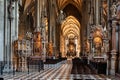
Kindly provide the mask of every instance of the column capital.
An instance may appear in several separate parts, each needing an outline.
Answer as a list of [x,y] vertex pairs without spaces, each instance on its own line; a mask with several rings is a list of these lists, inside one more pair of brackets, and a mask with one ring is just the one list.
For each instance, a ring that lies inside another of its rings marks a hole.
[[112,58],[116,58],[116,53],[117,55],[116,50],[112,50],[111,52]]
[[112,22],[117,23],[115,22],[119,22],[115,19],[113,19]]
[[112,20],[112,28],[115,28],[118,22],[117,20]]
[[111,54],[117,54],[115,49],[114,48],[111,52]]

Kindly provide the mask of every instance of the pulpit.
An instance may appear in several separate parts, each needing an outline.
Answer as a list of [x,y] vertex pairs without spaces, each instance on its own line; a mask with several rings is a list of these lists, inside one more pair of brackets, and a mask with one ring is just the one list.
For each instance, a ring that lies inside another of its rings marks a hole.
[[32,43],[32,39],[26,40],[28,39],[23,39],[21,40],[17,40],[14,44],[14,52],[15,50],[14,57],[14,62],[15,70],[19,71],[23,71],[27,70],[27,62],[26,61],[28,56],[31,56],[33,52],[33,48],[31,47],[33,47]]

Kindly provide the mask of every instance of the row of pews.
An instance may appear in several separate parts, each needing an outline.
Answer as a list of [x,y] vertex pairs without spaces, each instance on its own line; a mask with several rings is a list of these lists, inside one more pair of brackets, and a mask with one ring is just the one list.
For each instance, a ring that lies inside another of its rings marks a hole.
[[61,65],[59,64],[66,63],[64,62],[68,59],[66,58],[52,59],[46,59],[46,60],[44,63],[42,59],[41,61],[41,58],[36,57],[38,58],[34,57],[28,57],[27,60],[27,66],[29,70],[36,70],[41,71],[39,70],[44,70],[44,68],[57,67]]
[[46,59],[46,62],[44,62],[44,68],[45,68],[58,67],[62,64],[66,62],[67,58],[60,58],[56,59]]
[[86,63],[86,58],[84,62],[84,59],[83,59],[76,58],[72,60],[72,64],[73,66],[71,72],[71,74],[97,74],[97,71],[93,68],[92,67],[92,66]]
[[107,62],[106,61],[102,61],[90,60],[88,65],[88,59],[84,57],[84,58],[81,59],[77,58],[72,59],[72,63],[73,67],[72,68],[71,74],[106,74],[107,66]]
[[45,61],[44,64],[54,64],[58,63],[67,59],[68,58],[60,58],[58,59],[46,59],[46,63]]
[[90,65],[96,69],[98,74],[106,74],[107,66],[107,62],[105,61],[100,61],[90,60]]

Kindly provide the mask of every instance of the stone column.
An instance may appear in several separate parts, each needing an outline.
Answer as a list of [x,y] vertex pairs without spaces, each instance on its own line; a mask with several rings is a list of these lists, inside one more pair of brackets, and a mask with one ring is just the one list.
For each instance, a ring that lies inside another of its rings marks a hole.
[[42,59],[45,63],[46,59],[46,25],[47,27],[45,20],[46,22],[46,12],[45,14],[46,10],[46,6],[45,3],[46,5],[46,0],[42,0],[42,6],[41,10],[42,8],[41,13],[41,24],[42,30],[41,28],[42,32],[42,50],[43,50],[42,55]]
[[93,38],[89,37],[89,51],[88,60],[88,64],[89,64],[91,59],[93,56],[92,43],[92,39]]
[[42,38],[43,36],[42,45],[43,43],[42,47],[43,51],[42,58],[45,63],[46,59],[46,36],[45,25],[44,28],[42,30],[42,35],[43,33]]
[[49,33],[49,38],[48,36],[49,41],[48,39],[50,45],[52,45],[51,48],[53,50],[51,54],[51,58],[53,56],[55,56],[56,48],[56,28],[55,24],[56,26],[55,21],[56,23],[55,18],[56,14],[55,13],[55,4],[53,0],[48,0],[48,7],[49,5],[48,16],[49,20],[48,21],[48,25],[49,29],[48,27]]
[[109,55],[107,53],[107,59],[106,57],[107,61],[107,66],[106,71],[106,75],[109,75],[110,73],[110,66]]
[[48,20],[49,18],[48,23],[48,28],[49,32],[48,30],[49,34],[49,35],[48,39],[50,40],[48,40],[50,44],[52,41],[52,28],[53,28],[52,24],[53,20],[52,16],[53,12],[52,7],[52,1],[50,0],[48,2],[48,7],[49,5],[48,10]]
[[40,0],[37,0],[37,26],[36,27],[38,28],[36,28],[39,33],[40,29],[39,31],[40,25]]
[[94,56],[93,48],[92,45],[93,47],[92,42],[92,38],[89,38],[90,48],[89,55],[89,59]]
[[14,10],[15,16],[15,27],[14,36],[14,40],[17,40],[18,38],[18,30],[19,26],[18,28],[19,20],[19,10],[18,1],[16,1],[15,4],[15,12]]
[[90,54],[93,54],[92,42],[92,36],[91,38],[92,33],[90,33],[89,41],[90,45]]
[[4,62],[7,55],[6,54],[6,44],[5,46],[6,42],[5,37],[6,31],[5,30],[7,26],[6,19],[7,21],[7,17],[5,13],[6,13],[6,0],[0,0],[0,59],[1,63],[3,60]]
[[78,38],[76,36],[75,40],[76,48],[75,47],[76,51],[76,57],[79,57],[78,48]]
[[[5,56],[6,60],[5,58],[6,62],[6,63],[3,71],[6,72],[11,72],[13,69],[12,70],[13,66],[12,62],[13,60],[13,56],[12,45],[12,41],[13,43],[12,39],[14,35],[13,30],[14,32],[15,24],[15,20],[14,22],[15,18],[14,20],[15,16],[14,11],[14,7],[16,7],[14,2],[11,0],[8,2],[8,5],[7,5],[7,1],[5,1],[5,6],[6,6],[9,6],[5,8],[7,9],[4,9],[8,11],[5,12],[5,18],[4,16],[5,20],[5,31],[7,31],[5,34],[5,38],[3,38],[8,40],[5,40],[5,48],[6,46],[5,53],[6,54]],[[6,24],[7,22],[8,24],[9,25]],[[6,17],[7,16],[9,17]]]
[[[33,33],[34,39],[34,48],[33,46],[34,50],[33,48],[34,52],[34,56],[38,56],[41,57],[42,51],[41,50],[42,46],[40,45],[42,45],[41,40],[41,28],[40,23],[41,25],[40,21],[41,23],[41,16],[40,18],[41,12],[41,3],[40,5],[41,1],[42,0],[35,0],[36,7],[35,5],[36,9],[36,15],[37,13],[36,20],[36,24],[34,34]],[[38,46],[35,46],[36,45]],[[39,51],[36,51],[37,50]]]
[[109,44],[108,46],[109,42],[109,41],[106,37],[104,40],[104,58],[107,62],[106,75],[109,75],[110,64],[109,57],[108,52],[107,54],[108,50]]
[[113,20],[112,23],[112,45],[111,58],[111,66],[110,73],[111,75],[115,75],[115,71],[116,61],[116,20]]
[[99,1],[101,0],[96,0],[96,7],[95,5],[96,9],[96,25],[100,24],[99,23],[99,11],[100,13],[99,8]]
[[119,23],[118,30],[118,34],[119,38],[118,36],[119,47],[118,45],[119,49],[118,47],[119,52],[118,50],[119,54],[119,73],[120,71],[120,25]]
[[6,47],[7,43],[7,34],[6,36],[7,32],[7,23],[8,25],[7,20],[7,2],[8,1],[4,0],[4,61],[7,61],[7,45]]
[[68,40],[69,39],[65,38],[65,54],[67,54],[67,50],[69,50],[67,48]]
[[53,42],[53,50],[54,48],[53,53],[54,57],[56,54],[56,30],[55,21],[56,23],[55,18],[55,6],[54,9],[53,14],[54,12],[53,16],[54,14],[53,18],[54,16],[53,25],[53,37],[54,35],[53,40],[54,44]]

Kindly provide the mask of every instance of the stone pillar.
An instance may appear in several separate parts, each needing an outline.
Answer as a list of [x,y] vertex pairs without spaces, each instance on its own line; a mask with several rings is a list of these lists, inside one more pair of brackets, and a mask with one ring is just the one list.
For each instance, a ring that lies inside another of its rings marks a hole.
[[103,53],[104,57],[104,58],[107,62],[106,75],[110,75],[109,74],[110,65],[109,56],[107,52],[110,51],[108,49],[109,45],[109,41],[106,37],[103,41],[104,43],[104,52],[103,50],[104,54]]
[[41,24],[42,30],[41,28],[42,32],[42,50],[43,50],[42,55],[42,59],[45,63],[46,59],[46,25],[47,27],[46,22],[46,7],[45,3],[46,5],[46,0],[42,0],[42,4],[41,17]]
[[36,28],[39,33],[40,29],[39,31],[40,25],[40,0],[37,0],[37,26],[36,27],[38,28]]
[[[41,28],[40,23],[41,25],[40,21],[41,23],[41,16],[40,18],[41,14],[41,3],[40,5],[41,1],[42,0],[36,0],[36,14],[37,12],[36,21],[36,25],[35,30],[33,35],[34,37],[34,50],[33,48],[34,52],[34,56],[38,56],[41,57],[42,55],[41,56],[42,53],[41,48],[42,48],[41,35]],[[36,47],[36,45],[37,45],[37,46]]]
[[[54,43],[53,44],[53,50],[54,48],[53,52],[53,56],[57,55],[56,54],[56,30],[55,21],[56,23],[55,18],[55,11],[52,11],[54,12],[54,16],[53,27],[53,37],[54,35],[53,40]],[[55,10],[55,6],[54,9]]]
[[4,22],[6,19],[6,15],[5,14],[6,10],[4,6],[6,4],[3,4],[7,1],[5,0],[0,0],[0,61],[3,61],[4,60],[4,56],[6,56],[5,53],[5,48],[6,50],[5,45],[5,40],[6,42],[5,37],[5,35],[6,31],[5,33],[6,23]]
[[115,69],[116,63],[116,21],[114,19],[112,22],[112,45],[111,58],[111,66],[110,73],[111,75],[115,75],[115,71],[116,67]]
[[107,66],[106,71],[106,75],[109,75],[110,71],[110,66],[109,55],[107,53],[107,59],[106,57],[107,61]]
[[48,39],[49,43],[52,43],[52,28],[53,28],[52,24],[53,20],[52,16],[53,12],[52,7],[52,1],[50,0],[48,2],[48,7],[49,5],[48,10],[48,17],[49,21],[48,19],[48,24],[49,36],[48,38],[49,40]]
[[42,47],[43,51],[42,58],[45,63],[46,59],[46,36],[45,25],[43,29],[42,28],[42,32],[43,36],[42,34],[43,39],[42,42],[43,46]]
[[96,7],[95,5],[96,9],[96,25],[100,24],[99,23],[99,11],[100,13],[99,8],[99,1],[101,0],[96,0]]
[[92,45],[92,39],[91,38],[89,39],[90,45],[90,54],[93,54],[92,48],[93,50]]
[[[8,31],[6,32],[5,33],[5,39],[4,37],[5,41],[5,59],[4,59],[6,62],[5,66],[3,71],[6,72],[11,72],[13,69],[12,70],[13,66],[13,62],[12,64],[13,60],[13,56],[12,43],[14,39],[14,37],[18,36],[14,34],[16,33],[14,33],[15,31],[15,27],[18,27],[16,26],[15,25],[15,21],[16,15],[15,14],[15,10],[17,6],[15,6],[15,2],[14,2],[11,0],[10,1],[9,0],[7,5],[7,0],[6,2],[5,0],[5,6],[9,6],[4,8],[6,9],[4,10],[8,10],[6,11],[5,12],[5,18],[4,16],[5,20],[5,24],[4,28],[5,26],[5,31]],[[6,17],[7,16],[9,17]]]
[[76,51],[76,57],[79,57],[78,46],[78,38],[76,36],[75,40],[76,48],[75,47]]
[[88,60],[88,64],[89,64],[92,57],[93,57],[92,46],[92,39],[93,38],[89,37],[89,49]]
[[41,24],[40,26],[41,22],[42,18],[41,20],[42,7],[42,1],[44,0],[36,0],[36,9],[37,7],[36,12],[37,13],[36,20],[36,27],[35,32],[40,32],[41,30]]
[[118,45],[119,49],[118,47],[119,52],[118,50],[119,54],[119,73],[120,71],[120,24],[118,27],[118,34],[119,38],[118,36],[119,47]]
[[19,10],[18,1],[15,1],[15,9],[14,14],[15,12],[15,21],[14,19],[15,23],[15,27],[14,36],[14,40],[17,40],[18,38],[18,30],[19,26],[18,28],[19,20]]
[[[67,49],[68,51],[67,46],[68,42],[68,38],[65,38],[65,54],[68,54],[67,53]],[[66,56],[67,56],[68,55],[66,55]]]
[[6,37],[7,31],[7,2],[8,1],[4,0],[4,61],[7,61],[7,45],[6,47],[7,43],[7,39],[6,41],[7,35]]
[[54,56],[55,56],[56,50],[56,25],[55,21],[56,23],[55,18],[56,14],[55,13],[55,2],[53,0],[49,0],[48,3],[49,8],[48,13],[48,20],[49,18],[48,23],[48,25],[49,29],[48,27],[49,33],[49,38],[48,36],[49,42],[49,44],[52,45],[51,48],[53,50],[51,54],[52,54],[51,57]]

